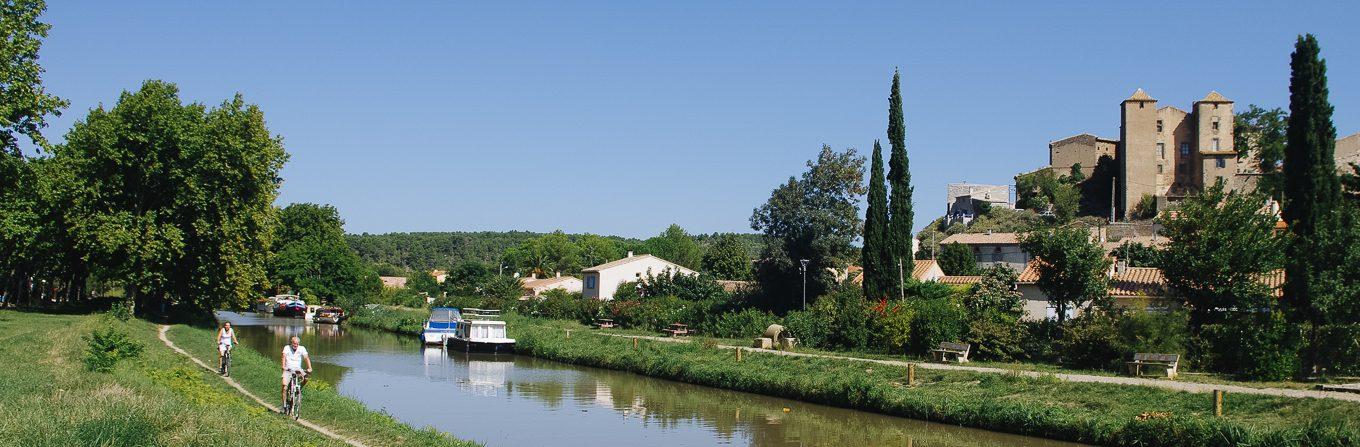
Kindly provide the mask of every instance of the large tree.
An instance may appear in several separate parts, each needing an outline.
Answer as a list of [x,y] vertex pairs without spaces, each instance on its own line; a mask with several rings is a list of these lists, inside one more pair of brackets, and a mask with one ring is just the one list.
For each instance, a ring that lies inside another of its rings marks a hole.
[[281,181],[278,172],[287,158],[280,139],[268,132],[261,109],[245,103],[239,95],[211,110],[200,104],[182,104],[175,84],[149,80],[136,92],[124,92],[113,109],[95,108],[67,134],[66,144],[54,149],[54,161],[71,174],[71,203],[65,214],[90,260],[123,284],[142,310],[175,301],[199,310],[245,304],[266,286],[264,263],[268,251],[274,215],[272,204]]
[[729,280],[744,280],[749,279],[751,270],[751,260],[744,245],[739,237],[734,234],[728,233],[718,235],[703,256],[703,271],[708,274],[718,279]]
[[892,274],[896,269],[893,265],[892,246],[889,237],[890,216],[888,206],[888,198],[881,144],[875,140],[872,154],[866,216],[864,225],[863,244],[861,251],[861,261],[863,272],[862,286],[866,297],[875,299],[890,295],[895,284]]
[[47,124],[46,120],[49,115],[59,116],[62,109],[68,106],[68,101],[46,92],[41,76],[45,70],[38,62],[42,39],[47,37],[50,25],[39,20],[46,7],[43,0],[12,0],[0,2],[0,62],[0,153],[10,156],[21,156],[19,145],[20,137],[26,138],[40,149],[45,148],[48,144],[41,131]]
[[643,242],[641,252],[651,254],[688,268],[695,269],[701,266],[703,255],[703,250],[691,235],[677,224],[672,224],[657,236],[650,238]]
[[1280,170],[1285,151],[1288,114],[1280,108],[1266,109],[1251,104],[1247,111],[1237,114],[1234,119],[1234,144],[1242,156],[1252,157],[1256,164],[1256,168],[1261,174],[1257,181],[1256,189],[1267,197],[1278,199],[1283,188]]
[[554,232],[527,240],[516,247],[506,251],[505,257],[521,274],[541,277],[547,277],[563,272],[575,272],[581,269],[580,249],[561,229]]
[[968,246],[956,242],[949,244],[942,244],[940,248],[940,253],[937,260],[941,269],[946,275],[959,276],[969,276],[981,274],[978,266],[976,257],[972,249]]
[[827,269],[842,269],[855,259],[856,251],[851,244],[860,233],[862,222],[859,216],[858,201],[864,193],[864,159],[852,148],[839,153],[824,145],[816,159],[807,162],[808,170],[798,178],[789,177],[788,181],[773,190],[768,201],[753,211],[750,226],[766,235],[766,246],[757,265],[757,273],[766,307],[779,311],[800,307],[801,287],[800,260],[807,259],[807,295],[810,301],[834,287],[835,281]]
[[1272,293],[1262,282],[1263,277],[1279,267],[1283,256],[1282,242],[1273,234],[1275,216],[1261,212],[1265,197],[1256,193],[1225,192],[1222,185],[1215,185],[1201,194],[1182,201],[1178,213],[1158,219],[1164,228],[1163,234],[1171,240],[1160,256],[1157,266],[1161,268],[1169,285],[1190,311],[1191,332],[1196,335],[1204,324],[1222,323],[1226,310],[1244,306],[1248,301]]
[[335,206],[309,203],[294,203],[279,211],[278,225],[275,229],[274,254],[269,265],[270,278],[277,284],[296,292],[306,291],[324,300],[333,300],[341,298],[363,298],[376,294],[379,287],[376,273],[367,267],[345,240],[342,221]]
[[1058,228],[1025,233],[1021,239],[1021,247],[1037,259],[1038,278],[1037,285],[1049,298],[1050,305],[1056,308],[1059,326],[1064,324],[1068,310],[1103,302],[1108,296],[1108,281],[1107,274],[1110,264],[1102,247],[1093,241],[1089,231],[1079,228]]
[[1322,234],[1334,230],[1326,226],[1337,221],[1330,217],[1341,202],[1341,192],[1334,159],[1336,131],[1331,119],[1333,108],[1329,103],[1325,61],[1320,58],[1320,49],[1316,38],[1310,34],[1299,38],[1291,58],[1290,112],[1283,166],[1283,216],[1293,237],[1286,261],[1286,279],[1284,300],[1289,306],[1289,313],[1294,323],[1310,323],[1308,352],[1304,367],[1310,369],[1317,364],[1316,329],[1322,318],[1315,303],[1318,295],[1328,293],[1313,282],[1328,270],[1342,267],[1324,263],[1323,241]]
[[598,265],[618,259],[623,256],[623,251],[614,240],[606,237],[588,233],[581,235],[576,244],[580,249],[580,256],[581,264],[586,267]]
[[[889,100],[889,119],[887,132],[891,149],[887,182],[891,185],[890,202],[890,216],[887,239],[892,258],[889,262],[889,267],[909,272],[915,268],[912,250],[913,213],[912,202],[913,191],[905,142],[905,128],[900,90],[900,74],[895,70],[892,83]],[[886,275],[890,289],[900,287],[898,276]]]

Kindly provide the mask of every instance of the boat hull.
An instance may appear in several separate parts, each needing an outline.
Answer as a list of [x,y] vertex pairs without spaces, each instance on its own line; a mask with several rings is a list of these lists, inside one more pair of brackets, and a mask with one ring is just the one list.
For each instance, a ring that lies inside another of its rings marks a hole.
[[475,353],[509,354],[514,352],[515,342],[493,342],[470,340],[457,337],[449,337],[446,342],[447,350],[460,352]]
[[431,345],[442,345],[446,343],[446,339],[451,339],[453,335],[452,332],[434,331],[427,331],[422,333],[421,338],[424,344]]

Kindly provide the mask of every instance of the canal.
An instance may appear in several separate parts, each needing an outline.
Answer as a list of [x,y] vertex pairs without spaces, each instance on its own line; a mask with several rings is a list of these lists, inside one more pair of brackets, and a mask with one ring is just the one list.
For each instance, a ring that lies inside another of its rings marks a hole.
[[763,446],[1008,446],[1055,447],[1075,444],[944,425],[645,377],[636,374],[576,366],[524,356],[467,355],[423,347],[415,337],[346,326],[308,324],[300,320],[253,314],[220,312],[219,318],[233,323],[242,344],[275,359],[289,336],[298,335],[312,356],[316,377],[335,385],[339,392],[415,427],[430,427],[493,446],[593,445],[705,446],[710,445]]

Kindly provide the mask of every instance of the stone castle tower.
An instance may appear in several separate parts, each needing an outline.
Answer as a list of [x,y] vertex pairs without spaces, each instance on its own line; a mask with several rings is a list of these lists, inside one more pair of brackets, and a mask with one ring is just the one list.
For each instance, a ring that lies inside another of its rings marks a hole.
[[1121,104],[1120,138],[1115,157],[1119,166],[1117,206],[1120,215],[1127,218],[1145,197],[1153,198],[1161,210],[1167,202],[1181,199],[1219,181],[1229,182],[1237,170],[1237,153],[1233,145],[1233,102],[1214,91],[1194,103],[1190,113],[1170,106],[1158,108],[1157,101],[1139,89]]

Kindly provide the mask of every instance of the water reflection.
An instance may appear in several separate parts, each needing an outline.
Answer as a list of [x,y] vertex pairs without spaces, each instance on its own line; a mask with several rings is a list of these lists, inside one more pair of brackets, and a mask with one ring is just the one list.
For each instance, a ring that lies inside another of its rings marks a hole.
[[452,353],[422,346],[415,338],[374,331],[253,315],[221,314],[236,325],[242,342],[275,358],[289,336],[298,335],[312,354],[318,376],[336,385],[339,391],[416,427],[429,426],[492,445],[583,445],[607,441],[621,445],[734,445],[763,446],[884,445],[941,446],[1017,446],[1050,447],[1070,444],[942,425],[656,379],[626,373],[573,366],[524,356]]

